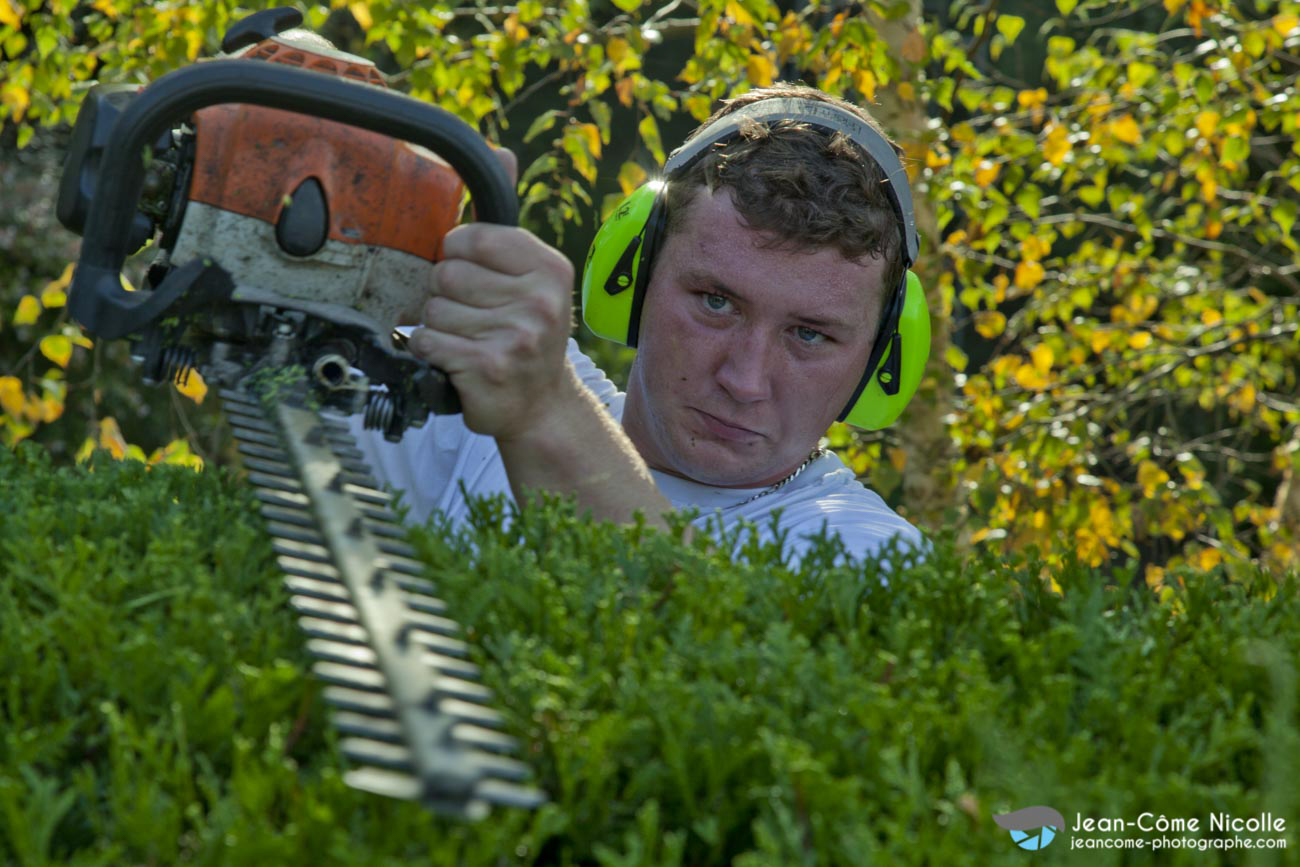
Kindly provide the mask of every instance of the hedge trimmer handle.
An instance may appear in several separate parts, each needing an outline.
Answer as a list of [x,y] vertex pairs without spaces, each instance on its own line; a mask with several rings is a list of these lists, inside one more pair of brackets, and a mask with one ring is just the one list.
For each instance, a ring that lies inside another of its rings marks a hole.
[[130,234],[145,175],[145,156],[153,143],[175,123],[199,109],[223,103],[245,103],[321,117],[399,139],[429,149],[447,161],[466,184],[474,204],[477,220],[509,225],[518,224],[518,202],[510,180],[489,145],[470,126],[447,111],[400,94],[293,67],[243,59],[212,60],[169,73],[150,84],[126,108],[111,133],[88,214],[80,256],[69,291],[69,312],[90,334],[112,339],[137,332],[164,314],[178,298],[163,290],[129,292],[121,285],[121,273],[130,250]]

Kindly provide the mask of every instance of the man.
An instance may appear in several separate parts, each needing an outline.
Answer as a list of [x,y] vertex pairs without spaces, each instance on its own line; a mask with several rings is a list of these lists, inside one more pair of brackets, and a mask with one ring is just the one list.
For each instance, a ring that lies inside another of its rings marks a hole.
[[[462,487],[472,496],[507,492],[520,500],[539,490],[571,495],[596,518],[625,522],[639,512],[659,527],[670,509],[696,508],[700,527],[749,520],[767,535],[774,510],[796,558],[822,528],[837,533],[854,557],[870,556],[893,539],[917,545],[921,535],[860,483],[837,457],[816,447],[827,428],[860,394],[884,313],[910,261],[896,203],[891,203],[882,168],[843,134],[810,124],[740,122],[738,133],[671,172],[658,206],[666,213],[630,339],[639,348],[623,395],[569,339],[574,269],[563,255],[523,229],[476,223],[449,232],[410,350],[446,372],[460,394],[464,416],[437,417],[393,445],[372,434],[358,437],[378,477],[404,493],[417,521],[437,508],[456,521],[467,514]],[[748,93],[724,106],[717,118],[767,99],[794,98],[838,106],[873,124],[862,112],[809,88],[780,86]]]

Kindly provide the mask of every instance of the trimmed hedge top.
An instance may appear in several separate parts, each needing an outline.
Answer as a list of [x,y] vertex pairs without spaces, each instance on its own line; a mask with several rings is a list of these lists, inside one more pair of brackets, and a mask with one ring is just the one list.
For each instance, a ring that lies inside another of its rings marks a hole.
[[[472,826],[438,819],[417,806],[354,793],[341,783],[341,758],[255,507],[246,491],[226,474],[95,459],[88,468],[56,468],[38,448],[0,452],[0,862],[24,864],[864,864],[1022,863],[1025,858],[990,816],[1039,803],[1068,816],[1252,814],[1270,811],[1300,826],[1300,730],[1296,693],[1300,614],[1294,578],[1230,584],[1217,574],[1187,573],[1164,603],[1118,577],[1071,566],[1055,574],[1057,595],[1032,557],[1010,565],[939,542],[924,563],[899,552],[887,583],[874,564],[839,565],[829,542],[790,571],[775,547],[750,546],[743,561],[642,528],[589,524],[561,501],[511,514],[501,503],[483,503],[465,533],[430,525],[410,535],[477,651],[485,673],[552,802],[534,812],[503,810]],[[1072,852],[1063,844],[1058,855],[1085,863],[1130,863],[1133,851]],[[1160,863],[1206,863],[1206,854],[1171,852]],[[1254,853],[1261,863],[1289,863],[1286,851]]]

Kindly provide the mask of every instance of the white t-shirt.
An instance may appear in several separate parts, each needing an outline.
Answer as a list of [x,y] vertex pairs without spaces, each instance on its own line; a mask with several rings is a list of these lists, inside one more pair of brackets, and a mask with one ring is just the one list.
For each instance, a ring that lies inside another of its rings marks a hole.
[[[778,528],[786,536],[785,549],[797,561],[811,544],[809,538],[826,529],[838,533],[848,554],[857,559],[876,556],[882,547],[896,538],[900,546],[921,547],[922,537],[918,530],[888,507],[879,495],[862,485],[848,467],[833,453],[825,453],[777,491],[755,498],[764,488],[718,488],[650,470],[659,490],[678,510],[697,509],[696,525],[706,530],[721,528],[725,532],[749,521],[763,542],[773,540],[772,513],[780,509]],[[509,481],[494,438],[469,431],[460,415],[431,417],[422,428],[407,431],[399,443],[390,443],[377,431],[363,430],[360,415],[352,418],[353,434],[378,480],[400,493],[409,508],[408,520],[423,523],[436,510],[449,518],[455,527],[469,519],[468,498],[501,494],[513,502]],[[625,396],[570,339],[567,353],[584,383],[620,422]]]

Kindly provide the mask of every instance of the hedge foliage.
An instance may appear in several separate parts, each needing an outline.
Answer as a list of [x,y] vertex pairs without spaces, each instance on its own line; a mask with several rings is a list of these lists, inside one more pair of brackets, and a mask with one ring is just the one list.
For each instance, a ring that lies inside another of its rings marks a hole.
[[[1065,814],[1281,815],[1292,837],[1300,818],[1300,720],[1296,691],[1300,620],[1295,577],[1229,583],[1218,573],[1183,573],[1163,600],[1131,587],[1131,574],[1105,575],[1073,565],[1052,574],[1062,592],[1049,590],[1039,561],[956,556],[942,538],[924,564],[900,555],[887,583],[873,564],[838,565],[830,543],[792,572],[775,549],[749,546],[739,560],[647,530],[587,524],[562,502],[508,516],[501,504],[484,504],[471,531],[415,530],[412,538],[481,657],[485,673],[552,802],[536,812],[502,810],[473,826],[434,818],[417,806],[359,794],[341,784],[342,761],[250,495],[228,474],[96,458],[84,467],[56,467],[41,448],[0,449],[0,833],[0,864],[230,864],[1021,864],[1030,856],[1090,863],[1134,863],[1134,853],[1058,851],[1040,856],[1018,851],[990,815],[1034,804],[1051,804]],[[1176,852],[1159,863],[1208,863],[1204,853]],[[1288,849],[1240,863],[1288,863]]]

